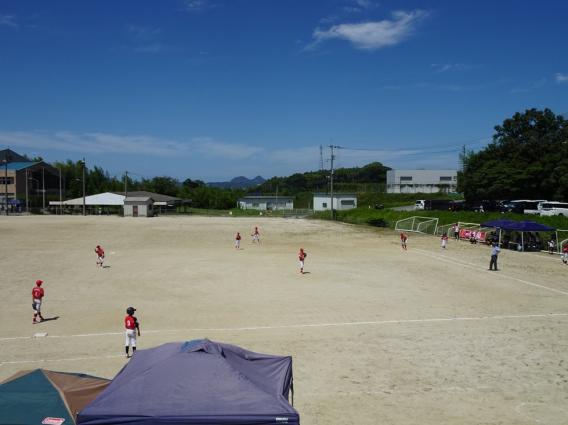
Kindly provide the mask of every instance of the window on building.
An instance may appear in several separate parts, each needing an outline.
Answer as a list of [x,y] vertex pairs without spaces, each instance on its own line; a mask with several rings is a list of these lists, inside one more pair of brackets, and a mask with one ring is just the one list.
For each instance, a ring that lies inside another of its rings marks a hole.
[[401,176],[400,178],[400,182],[411,182],[412,180],[412,176]]
[[353,200],[341,200],[341,205],[348,206],[353,206],[355,205],[355,201]]
[[327,208],[327,203],[324,203],[322,204],[323,208]]
[[261,205],[258,203],[253,203],[252,206],[254,209],[256,207],[257,208]]
[[450,182],[452,181],[452,177],[441,176],[440,178],[440,182],[444,183],[446,182]]
[[12,177],[8,177],[6,183],[6,178],[4,177],[0,177],[0,185],[6,185],[6,184],[10,185],[14,183],[14,178]]

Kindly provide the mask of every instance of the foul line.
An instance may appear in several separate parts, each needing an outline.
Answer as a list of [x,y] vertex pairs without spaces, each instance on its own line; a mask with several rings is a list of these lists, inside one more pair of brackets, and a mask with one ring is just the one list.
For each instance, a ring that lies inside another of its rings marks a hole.
[[[243,327],[237,328],[202,328],[180,329],[158,330],[147,330],[143,333],[187,332],[227,332],[257,330],[295,329],[304,328],[332,327],[347,326],[375,325],[390,324],[426,323],[439,322],[476,321],[488,320],[511,319],[539,318],[548,317],[557,317],[568,316],[568,313],[552,313],[548,314],[514,315],[475,317],[440,318],[422,319],[406,319],[394,320],[372,321],[310,324],[271,326]],[[70,335],[49,335],[45,338],[64,338],[87,337],[118,335],[123,335],[123,332],[111,332],[107,333],[82,334]],[[7,338],[0,338],[0,341],[7,340],[29,339],[32,337],[11,337]]]
[[[411,251],[425,256],[433,258],[453,264],[461,265],[461,266],[474,269],[479,271],[488,272],[488,270],[476,264],[467,262],[462,260],[456,259],[449,257],[448,256],[449,260],[442,257],[438,255],[433,255],[428,251],[423,251],[419,249],[416,249]],[[524,284],[533,286],[551,291],[565,295],[568,295],[568,292],[566,292],[555,289],[542,285],[512,277],[498,272],[498,276],[519,282]]]

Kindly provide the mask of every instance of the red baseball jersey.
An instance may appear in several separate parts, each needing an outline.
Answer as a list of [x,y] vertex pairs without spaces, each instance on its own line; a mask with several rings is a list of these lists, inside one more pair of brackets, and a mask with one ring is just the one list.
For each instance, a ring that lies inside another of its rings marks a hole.
[[241,240],[241,236],[239,235],[237,235],[236,238],[236,240]]
[[304,252],[300,252],[299,255],[299,259],[300,261],[304,261],[305,257]]
[[104,250],[102,248],[98,248],[100,249],[96,250],[97,255],[101,257],[104,257]]
[[32,296],[33,294],[34,299],[42,299],[44,296],[44,292],[43,288],[39,287],[35,287],[32,291]]
[[138,324],[137,319],[133,316],[128,315],[125,319],[125,325],[126,329],[136,329],[136,327]]

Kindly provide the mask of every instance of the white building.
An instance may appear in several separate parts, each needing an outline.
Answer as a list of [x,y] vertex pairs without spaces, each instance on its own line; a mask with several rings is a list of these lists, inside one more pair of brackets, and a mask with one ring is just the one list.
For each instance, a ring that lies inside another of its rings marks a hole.
[[457,170],[447,169],[449,170],[387,170],[387,193],[434,193],[438,192],[451,193],[456,193],[457,175]]
[[154,207],[153,209],[154,200],[149,197],[126,197],[124,200],[124,216],[141,217],[154,217]]
[[[333,193],[333,209],[338,211],[352,209],[357,207],[357,194]],[[314,211],[322,211],[331,209],[331,195],[322,193],[313,193],[313,207]]]
[[238,198],[238,205],[240,209],[251,210],[249,209],[260,210],[274,210],[293,209],[293,203],[294,197],[282,196],[247,196],[242,198]]

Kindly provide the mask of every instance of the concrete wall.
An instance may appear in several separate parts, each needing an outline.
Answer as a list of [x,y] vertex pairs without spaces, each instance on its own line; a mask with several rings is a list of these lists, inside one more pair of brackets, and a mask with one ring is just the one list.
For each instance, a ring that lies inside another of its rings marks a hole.
[[457,170],[402,170],[387,170],[387,193],[435,193],[441,191],[447,193],[455,193],[457,181]]

